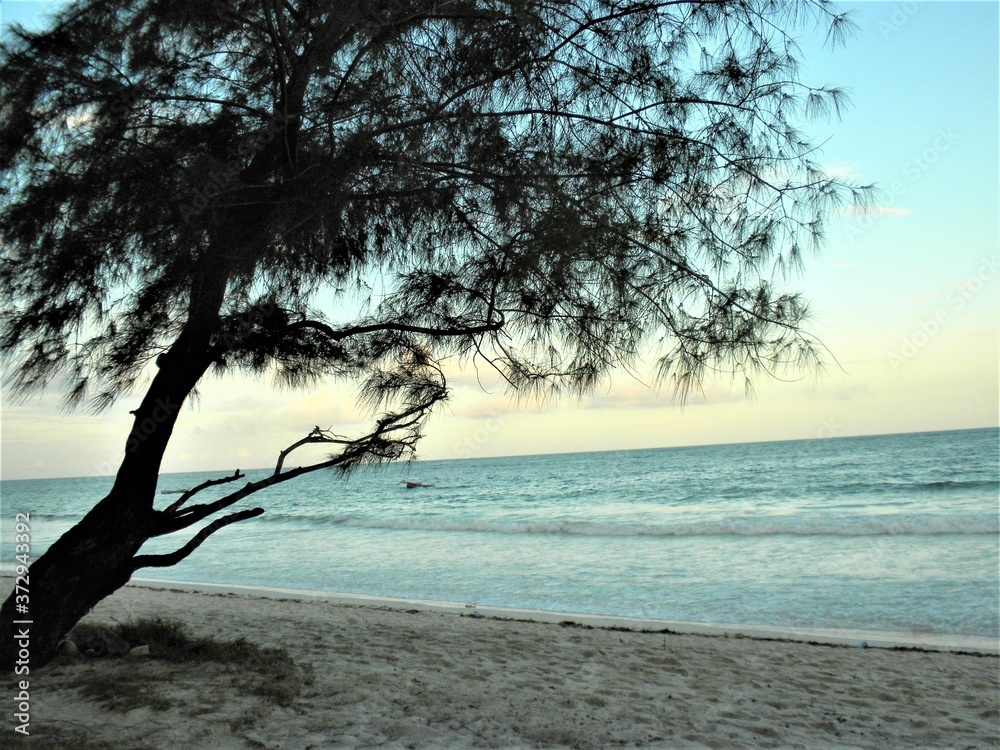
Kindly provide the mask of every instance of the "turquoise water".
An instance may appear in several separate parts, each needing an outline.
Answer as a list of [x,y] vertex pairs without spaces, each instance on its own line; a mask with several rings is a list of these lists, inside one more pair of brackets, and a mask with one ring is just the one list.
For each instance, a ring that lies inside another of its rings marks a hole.
[[[1000,634],[998,493],[1000,489],[1000,435],[996,429],[701,447],[428,462],[358,470],[346,480],[328,472],[300,478],[245,499],[238,507],[264,506],[266,515],[221,530],[178,566],[138,573],[171,580],[256,585],[467,602],[479,604],[707,622],[993,636]],[[65,531],[111,484],[110,478],[3,481],[1,555],[6,568],[12,562],[11,523],[15,512],[31,512],[35,554]],[[184,489],[232,469],[215,474],[162,475],[160,490]],[[143,552],[167,552],[186,542],[191,532],[150,542]],[[403,479],[434,484],[406,490]],[[177,496],[162,494],[161,508]]]

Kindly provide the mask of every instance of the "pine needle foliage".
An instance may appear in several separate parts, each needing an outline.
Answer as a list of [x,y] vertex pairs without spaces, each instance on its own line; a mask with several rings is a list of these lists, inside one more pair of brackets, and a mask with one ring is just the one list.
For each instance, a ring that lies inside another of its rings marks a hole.
[[836,41],[851,25],[827,3],[814,0],[627,1],[623,0],[347,0],[90,0],[69,5],[39,34],[16,29],[0,49],[0,288],[5,301],[0,337],[11,393],[28,396],[58,378],[70,403],[102,409],[142,383],[151,363],[183,355],[198,371],[270,373],[292,387],[340,377],[367,383],[366,397],[375,404],[426,399],[444,356],[487,361],[520,393],[582,393],[654,350],[661,377],[683,397],[712,371],[750,374],[818,360],[816,342],[802,331],[807,305],[781,284],[823,237],[825,215],[842,202],[864,202],[868,191],[825,175],[801,126],[811,117],[837,114],[847,98],[841,89],[810,87],[799,80],[795,34],[822,22]]

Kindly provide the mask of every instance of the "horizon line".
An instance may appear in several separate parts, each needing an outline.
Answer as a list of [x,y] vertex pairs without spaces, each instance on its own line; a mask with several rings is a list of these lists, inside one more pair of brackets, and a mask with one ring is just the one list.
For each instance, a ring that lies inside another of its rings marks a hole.
[[[509,458],[528,458],[535,457],[584,455],[608,453],[673,450],[693,448],[722,447],[740,445],[759,445],[775,443],[792,443],[872,437],[894,437],[908,435],[918,435],[1000,429],[1000,424],[983,426],[884,433],[866,433],[820,436],[805,438],[784,438],[735,442],[707,443],[694,443],[682,445],[670,445],[635,448],[618,448],[577,451],[556,451],[544,453],[506,454],[486,456],[423,459],[417,456],[410,460],[390,461],[380,466],[421,463],[504,459]],[[45,480],[113,478],[117,475],[93,475],[26,477],[7,479],[0,476],[0,482],[41,481]],[[230,469],[206,469],[204,470],[160,472],[159,476],[186,474],[207,474],[228,473]],[[264,466],[240,470],[243,471],[273,471],[273,467]]]

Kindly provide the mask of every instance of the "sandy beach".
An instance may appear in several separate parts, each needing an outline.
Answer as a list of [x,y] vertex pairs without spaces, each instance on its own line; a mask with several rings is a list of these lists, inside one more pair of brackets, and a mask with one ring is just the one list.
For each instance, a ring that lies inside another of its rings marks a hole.
[[[146,748],[451,748],[474,747],[517,748],[989,748],[1000,747],[1000,663],[995,655],[842,647],[736,637],[643,632],[498,619],[475,612],[466,615],[324,601],[251,596],[247,592],[207,593],[132,584],[99,605],[86,622],[120,622],[147,617],[183,620],[194,638],[245,639],[260,646],[286,648],[301,686],[290,700],[276,703],[248,678],[253,665],[175,663],[150,656],[63,659],[31,674],[31,739],[26,743],[14,733],[8,710],[3,733],[27,747]],[[105,684],[115,696],[141,696],[138,707],[116,705],[94,687]]]

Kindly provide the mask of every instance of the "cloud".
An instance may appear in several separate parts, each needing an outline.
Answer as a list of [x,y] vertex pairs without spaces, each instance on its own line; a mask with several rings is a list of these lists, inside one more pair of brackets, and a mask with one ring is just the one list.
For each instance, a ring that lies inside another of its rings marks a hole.
[[830,164],[822,167],[823,172],[829,177],[840,180],[847,180],[859,178],[859,174],[855,165],[841,164]]
[[[957,290],[967,295],[977,291],[982,285],[974,282],[958,281],[947,284],[948,291]],[[911,298],[911,302],[921,302],[931,300],[940,299],[947,296],[947,292],[928,292]]]
[[837,387],[832,390],[831,394],[836,401],[849,401],[861,396],[871,396],[872,394],[867,384],[861,383],[847,386]]
[[815,388],[804,391],[805,398],[815,401],[826,401],[833,399],[834,401],[843,402],[851,401],[860,397],[873,396],[872,392],[866,383],[854,383],[852,384],[839,386]]
[[668,388],[656,389],[637,384],[629,386],[618,387],[609,392],[593,394],[585,398],[581,404],[581,408],[589,410],[618,409],[656,409],[707,406],[743,401],[745,396],[742,389],[721,389],[708,384],[700,391],[692,392],[687,401],[682,404],[673,398],[672,390]]
[[884,206],[850,206],[840,210],[842,214],[851,217],[905,217],[911,215],[911,210],[907,208],[892,207]]

